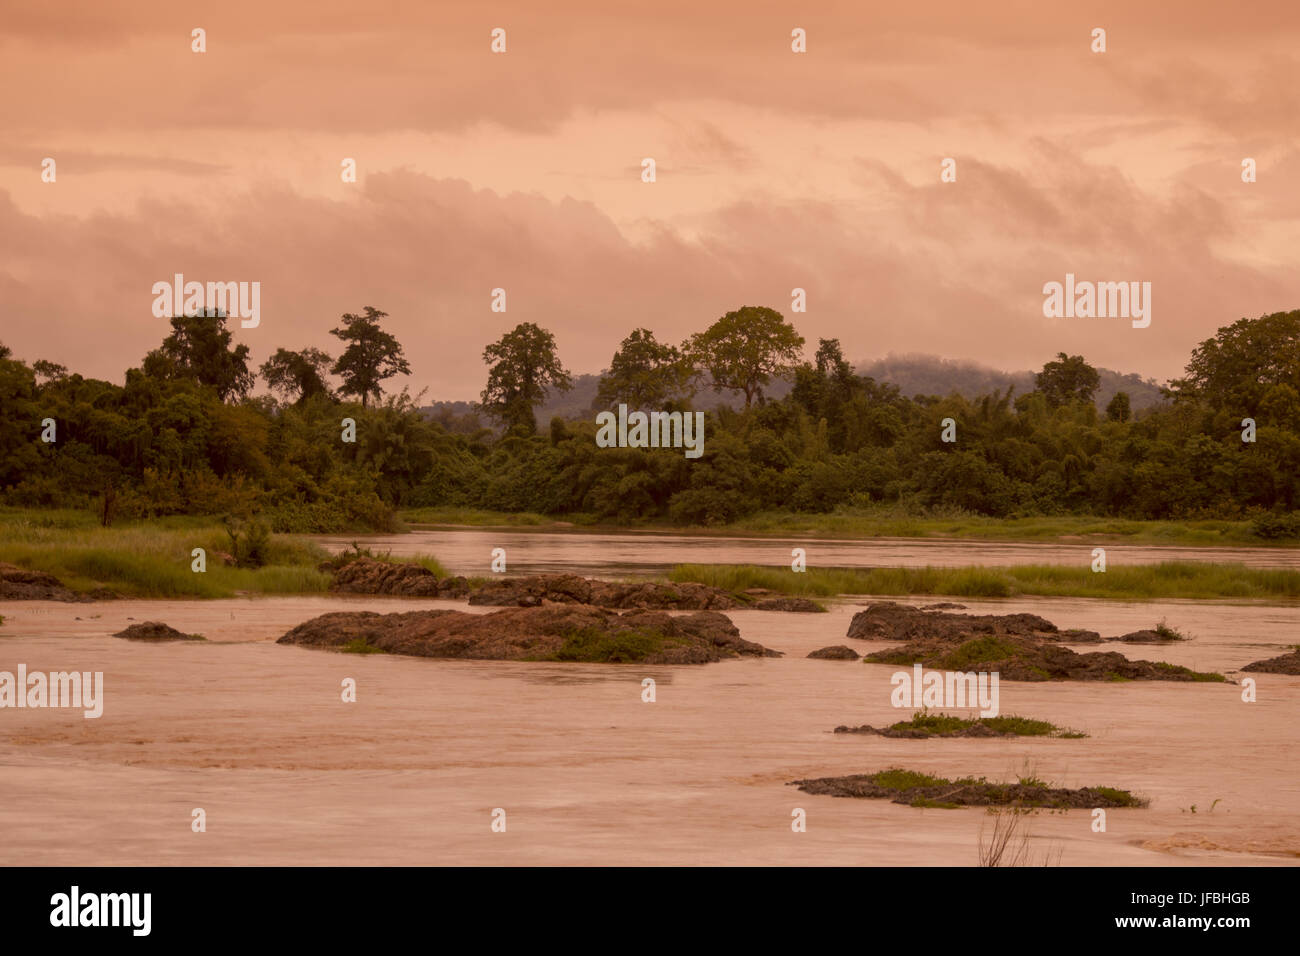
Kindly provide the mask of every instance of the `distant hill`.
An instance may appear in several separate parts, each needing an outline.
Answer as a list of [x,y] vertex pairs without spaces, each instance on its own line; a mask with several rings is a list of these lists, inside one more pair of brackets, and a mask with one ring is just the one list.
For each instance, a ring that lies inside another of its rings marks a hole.
[[[878,381],[895,384],[906,397],[924,394],[944,397],[955,391],[969,399],[1014,386],[1016,396],[1034,390],[1034,371],[1006,372],[973,362],[920,354],[892,355],[857,365],[855,370]],[[569,420],[593,418],[591,407],[596,395],[600,374],[573,375],[573,387],[569,392],[553,394],[536,413],[539,426],[544,428],[555,415]],[[1098,367],[1100,384],[1095,403],[1103,409],[1118,390],[1127,392],[1134,411],[1154,406],[1162,400],[1160,389],[1154,379]],[[472,431],[481,425],[491,425],[476,412],[473,402],[438,402],[424,408],[425,413],[454,431]],[[695,406],[705,411],[725,404],[740,406],[741,400],[736,396],[706,389],[697,393]],[[789,383],[777,381],[766,393],[769,398],[779,399],[790,393]]]
[[[969,399],[1014,385],[1016,396],[1034,390],[1035,372],[1006,372],[968,361],[947,359],[922,354],[892,355],[858,366],[857,371],[880,382],[888,382],[898,386],[904,395],[911,397],[922,394],[946,396],[955,391]],[[1159,403],[1162,399],[1159,386],[1154,379],[1145,379],[1134,373],[1122,373],[1098,367],[1100,385],[1095,401],[1103,409],[1118,390],[1128,392],[1133,410],[1143,409]]]

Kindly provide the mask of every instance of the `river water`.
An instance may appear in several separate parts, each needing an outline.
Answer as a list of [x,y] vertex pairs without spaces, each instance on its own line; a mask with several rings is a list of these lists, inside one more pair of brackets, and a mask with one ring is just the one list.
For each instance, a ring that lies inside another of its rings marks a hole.
[[[1075,740],[966,739],[917,741],[831,734],[836,724],[887,724],[907,714],[890,707],[890,666],[806,659],[809,650],[848,642],[861,652],[884,646],[843,637],[861,598],[833,602],[828,615],[728,612],[745,637],[784,652],[785,657],[674,667],[452,661],[338,654],[273,644],[290,627],[324,611],[467,607],[463,602],[324,596],[210,601],[0,602],[0,669],[103,671],[105,706],[99,720],[59,709],[0,709],[0,864],[974,864],[987,815],[979,809],[943,810],[802,794],[788,780],[904,767],[940,775],[1005,779],[1029,773],[1063,786],[1119,786],[1150,798],[1150,808],[1108,811],[1106,833],[1094,832],[1087,810],[1028,817],[1033,852],[1068,865],[1280,864],[1300,862],[1300,678],[1258,674],[1257,702],[1244,703],[1237,685],[1146,682],[1001,684],[1001,711],[1048,720],[1091,735]],[[1182,646],[1117,647],[1125,655],[1229,672],[1300,641],[1300,607],[1294,604],[1034,599],[963,601],[973,612],[1033,611],[1061,625],[1117,634],[1166,620],[1194,638]],[[642,569],[689,560],[778,563],[786,542],[687,541],[701,553],[684,559],[674,543],[636,536],[542,535],[473,531],[406,539],[393,553],[433,553],[458,572],[482,573],[492,547],[507,547],[513,571]],[[132,621],[157,620],[208,636],[210,643],[144,646],[108,636]],[[999,565],[1026,545],[981,545],[976,561]],[[970,564],[972,550],[946,542],[937,553]],[[878,554],[875,543],[837,543],[848,556]],[[791,832],[793,809],[807,811],[807,833]],[[340,700],[343,679],[356,679],[357,702]],[[641,702],[644,677],[657,681],[656,702]],[[193,809],[206,812],[206,833],[191,832]],[[490,828],[495,808],[506,811],[506,833]]]
[[[805,548],[808,567],[947,567],[971,565],[1000,566],[1027,564],[1092,565],[1094,543],[1060,544],[891,538],[847,540],[796,538],[671,535],[653,532],[625,534],[573,532],[459,529],[455,530],[418,530],[407,534],[351,536],[318,536],[314,539],[333,552],[356,544],[396,556],[434,555],[452,574],[481,575],[489,573],[493,549],[504,548],[510,573],[552,573],[567,571],[593,577],[616,577],[661,574],[674,565],[683,563],[789,566],[793,547]],[[1221,548],[1106,544],[1108,565],[1150,564],[1168,561],[1192,561],[1238,563],[1253,567],[1300,568],[1300,548]]]

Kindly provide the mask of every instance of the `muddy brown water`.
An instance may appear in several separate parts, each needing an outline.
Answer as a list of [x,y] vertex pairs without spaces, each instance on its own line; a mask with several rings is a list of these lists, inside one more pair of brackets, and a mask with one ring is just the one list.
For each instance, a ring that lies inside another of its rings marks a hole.
[[593,577],[661,574],[678,563],[713,563],[789,567],[793,547],[805,549],[808,567],[951,567],[971,565],[998,566],[1029,564],[1092,565],[1094,547],[1105,546],[1109,566],[1180,561],[1239,563],[1252,567],[1300,569],[1300,548],[1224,548],[1084,543],[1035,543],[894,538],[842,540],[790,537],[747,537],[661,534],[656,532],[618,533],[475,529],[419,530],[406,534],[314,536],[330,551],[340,551],[354,543],[396,556],[435,555],[451,574],[482,575],[490,572],[493,549],[505,548],[509,573],[556,573],[566,571]]
[[[1001,711],[1044,719],[1091,734],[1084,740],[961,739],[918,741],[831,734],[836,724],[889,723],[910,713],[889,706],[891,666],[805,659],[811,649],[842,642],[867,651],[884,645],[843,638],[858,598],[835,603],[829,615],[730,612],[743,635],[787,654],[690,668],[451,661],[340,654],[273,644],[291,626],[326,610],[466,607],[463,601],[308,597],[205,601],[125,601],[90,605],[0,602],[0,669],[103,671],[105,715],[87,721],[78,710],[0,709],[0,864],[976,864],[983,810],[916,809],[881,801],[813,797],[785,785],[788,780],[905,767],[946,776],[1005,778],[1028,773],[1065,786],[1105,785],[1134,790],[1151,799],[1150,809],[1109,810],[1106,833],[1093,833],[1087,811],[1031,816],[1032,847],[1069,865],[1282,864],[1300,862],[1300,677],[1259,674],[1256,703],[1243,703],[1236,685],[1156,683],[1001,684]],[[1165,619],[1194,636],[1185,646],[1108,646],[1128,655],[1228,672],[1299,641],[1296,605],[1025,599],[964,602],[974,611],[1033,611],[1059,624],[1117,634]],[[211,643],[144,645],[111,638],[131,620],[158,620],[209,636]],[[357,680],[357,703],[341,702],[341,681]],[[191,832],[192,809],[206,811],[207,832]],[[795,807],[807,812],[807,833],[790,830]],[[641,702],[644,677],[657,681],[657,701]],[[493,808],[506,810],[506,833],[491,831]]]

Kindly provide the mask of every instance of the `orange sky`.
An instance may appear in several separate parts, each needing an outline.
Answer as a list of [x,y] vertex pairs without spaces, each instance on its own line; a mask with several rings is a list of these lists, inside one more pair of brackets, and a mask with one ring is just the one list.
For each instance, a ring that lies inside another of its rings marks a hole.
[[[1257,3],[726,3],[160,2],[0,3],[0,339],[25,359],[47,358],[113,382],[163,338],[167,322],[153,317],[151,285],[182,271],[187,279],[262,283],[261,326],[234,330],[259,363],[279,346],[336,348],[327,331],[344,311],[383,308],[414,369],[407,383],[431,399],[476,398],[485,378],[482,347],[522,320],[551,328],[570,371],[599,371],[631,328],[644,325],[674,343],[740,305],[772,305],[808,338],[839,337],[850,359],[922,351],[1014,369],[1037,368],[1062,349],[1104,366],[1164,379],[1180,372],[1193,345],[1237,318],[1300,307],[1300,3]],[[1143,330],[1122,319],[1044,319],[1042,286],[1070,272],[1082,279],[1151,281],[1154,321]],[[508,52],[489,52],[491,28],[506,28]],[[808,313],[790,312],[791,288],[807,289]],[[358,160],[359,182],[340,182],[342,158]],[[942,158],[957,159],[957,183],[939,182]],[[1107,29],[1107,53],[1089,52],[1093,27]],[[1258,161],[1258,183],[1241,182],[1242,157]],[[807,30],[808,53],[790,52],[792,28]],[[492,288],[507,289],[508,312],[490,312]],[[640,161],[655,157],[659,181],[641,183]],[[192,28],[207,30],[207,53],[190,52]],[[57,160],[57,182],[41,182],[41,158]]]

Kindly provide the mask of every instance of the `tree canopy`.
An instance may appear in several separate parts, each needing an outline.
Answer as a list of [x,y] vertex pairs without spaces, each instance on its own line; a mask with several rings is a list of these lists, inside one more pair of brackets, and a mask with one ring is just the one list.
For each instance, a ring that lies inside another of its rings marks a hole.
[[483,360],[490,366],[487,384],[481,394],[480,404],[483,411],[509,429],[531,435],[536,431],[535,410],[544,400],[550,389],[567,390],[572,386],[571,378],[560,362],[553,334],[528,321],[520,324],[484,349]]
[[707,376],[709,385],[716,391],[733,390],[743,394],[746,407],[763,400],[763,390],[775,376],[792,374],[805,340],[776,310],[765,307],[745,306],[726,314],[703,332],[692,335],[685,348],[689,360]]
[[342,316],[342,326],[330,330],[331,334],[348,344],[330,371],[342,377],[339,394],[357,398],[365,406],[382,395],[381,383],[398,374],[410,374],[410,368],[400,344],[394,336],[381,328],[379,320],[388,317],[386,313],[365,305],[363,315],[347,313]]

